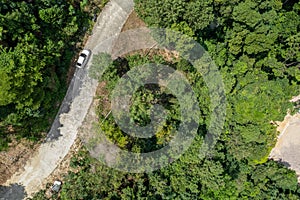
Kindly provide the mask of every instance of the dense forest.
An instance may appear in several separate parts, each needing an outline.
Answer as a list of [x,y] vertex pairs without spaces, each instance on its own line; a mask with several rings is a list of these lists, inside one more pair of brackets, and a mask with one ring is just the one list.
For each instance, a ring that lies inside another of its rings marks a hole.
[[99,1],[79,1],[75,0],[69,1],[37,0],[17,1],[1,0],[0,5],[0,116],[0,150],[6,148],[11,137],[25,137],[31,139],[39,139],[42,132],[46,132],[51,124],[61,101],[64,96],[68,84],[67,75],[72,59],[80,49],[78,42],[82,41],[84,35],[91,27],[93,13],[99,13],[101,5]]
[[[134,68],[146,63],[155,63],[164,64],[184,72],[197,96],[201,113],[200,125],[195,140],[189,149],[177,160],[168,166],[149,173],[126,173],[110,168],[91,157],[86,149],[82,149],[72,160],[71,165],[78,172],[70,172],[65,178],[60,195],[60,199],[300,199],[300,190],[295,173],[281,164],[267,158],[276,141],[276,127],[270,124],[270,120],[282,120],[288,109],[294,109],[288,100],[299,93],[300,73],[300,19],[300,2],[289,0],[282,1],[276,0],[224,0],[220,1],[204,0],[189,1],[185,0],[135,0],[135,9],[140,17],[151,27],[161,27],[173,29],[194,38],[198,42],[209,52],[221,73],[224,81],[227,101],[226,119],[223,131],[215,147],[205,158],[199,157],[199,148],[203,141],[203,135],[206,134],[210,109],[208,105],[209,99],[207,88],[200,74],[184,59],[166,60],[160,52],[152,52],[146,55],[140,52],[106,63],[110,67],[99,80],[105,82],[109,97],[117,82],[123,74]],[[149,108],[154,102],[163,105],[168,111],[167,123],[154,137],[147,139],[137,139],[127,135],[116,125],[112,116],[107,117],[104,105],[100,104],[97,110],[99,118],[98,126],[110,140],[121,148],[136,152],[147,152],[160,148],[170,140],[172,130],[179,124],[178,103],[172,94],[165,88],[150,84],[140,88],[133,96],[133,102],[130,109],[130,114],[134,122],[142,126],[149,123]],[[107,55],[102,54],[94,58],[92,66],[99,66],[99,60],[108,59]],[[43,190],[36,195],[34,199],[45,199]],[[174,41],[174,50],[183,47]]]
[[[149,173],[126,173],[110,168],[91,157],[85,147],[71,159],[71,167],[75,169],[64,178],[59,198],[64,199],[290,199],[300,199],[300,190],[295,172],[276,162],[268,160],[268,156],[276,141],[277,131],[270,121],[282,120],[288,108],[293,112],[293,106],[287,101],[294,95],[298,95],[300,91],[300,2],[295,0],[135,0],[135,10],[143,21],[150,27],[162,27],[178,31],[193,38],[208,51],[222,75],[226,93],[226,119],[222,133],[210,154],[204,157],[199,156],[199,148],[207,131],[210,112],[208,91],[201,75],[184,59],[166,60],[162,54],[154,51],[149,54],[137,53],[107,63],[110,67],[99,80],[105,82],[109,97],[116,83],[123,74],[134,68],[150,62],[168,65],[184,73],[188,79],[197,97],[201,114],[196,137],[189,149],[177,160],[168,166]],[[82,41],[83,35],[90,29],[94,12],[99,12],[100,1],[88,1],[70,0],[66,1],[44,0],[13,1],[1,0],[0,5],[0,88],[0,150],[5,149],[12,135],[34,139],[41,138],[40,134],[48,129],[67,88],[66,76],[73,57],[79,51],[77,42]],[[147,139],[137,139],[127,135],[119,129],[111,115],[107,117],[102,104],[96,109],[99,119],[98,126],[110,140],[121,148],[134,152],[146,152],[158,149],[170,141],[172,130],[176,128],[180,122],[178,102],[172,93],[166,88],[150,84],[140,88],[134,95],[130,113],[134,122],[142,126],[149,123],[149,109],[151,104],[159,103],[167,109],[167,123],[154,137]],[[41,191],[32,199],[46,199],[45,191]],[[174,41],[174,51],[183,47]],[[96,57],[92,62],[98,66]],[[102,60],[108,55],[99,55]]]

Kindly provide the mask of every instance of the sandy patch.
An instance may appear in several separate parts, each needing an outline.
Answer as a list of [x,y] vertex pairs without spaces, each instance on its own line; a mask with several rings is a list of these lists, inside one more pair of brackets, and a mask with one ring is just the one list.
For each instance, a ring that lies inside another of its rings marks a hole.
[[291,169],[296,171],[296,172],[298,176],[298,181],[300,184],[300,114],[296,114],[292,116],[288,114],[283,122],[279,124],[278,131],[282,132],[279,134],[276,145],[271,152],[269,157],[274,160],[282,162],[285,165]]

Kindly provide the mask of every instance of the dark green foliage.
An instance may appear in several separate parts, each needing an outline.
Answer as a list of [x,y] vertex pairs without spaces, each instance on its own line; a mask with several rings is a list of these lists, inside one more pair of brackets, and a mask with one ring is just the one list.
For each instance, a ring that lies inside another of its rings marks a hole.
[[112,66],[113,62],[110,55],[109,54],[101,53],[99,55],[95,55],[92,61],[92,65],[89,71],[89,76],[93,78],[100,81],[103,74],[105,70],[106,69],[108,68],[109,69],[115,66]]
[[[135,9],[139,15],[149,26],[166,27],[180,32],[196,39],[210,54],[221,72],[225,86],[227,101],[226,119],[223,131],[216,145],[208,155],[203,158],[199,150],[203,142],[203,137],[206,133],[211,109],[209,105],[210,99],[208,89],[202,77],[188,62],[183,59],[168,62],[157,56],[143,56],[137,55],[126,57],[125,65],[115,62],[104,75],[108,90],[112,90],[121,76],[132,67],[137,67],[145,63],[154,62],[171,66],[183,72],[192,86],[197,96],[201,113],[198,133],[191,147],[177,160],[166,167],[151,173],[131,174],[108,169],[97,162],[91,161],[89,155],[84,155],[84,159],[79,159],[74,165],[83,169],[76,173],[70,173],[66,180],[67,185],[63,187],[64,199],[78,199],[82,198],[95,199],[272,199],[300,199],[300,190],[295,172],[290,170],[278,163],[268,159],[269,152],[274,146],[277,133],[274,126],[270,125],[271,120],[282,120],[288,108],[292,109],[292,105],[287,101],[294,95],[298,95],[300,79],[299,60],[300,5],[299,1],[260,0],[217,0],[213,1],[179,0],[174,1],[168,0],[135,0]],[[107,137],[121,148],[137,152],[152,150],[169,141],[168,137],[172,129],[171,124],[176,124],[179,117],[177,110],[176,100],[165,98],[175,103],[170,106],[170,120],[161,132],[157,133],[156,138],[145,141],[135,139],[122,132],[114,123],[112,117],[107,118],[101,126]],[[162,87],[155,93],[145,86],[135,94],[131,112],[131,118],[141,125],[149,123],[149,103],[159,99],[156,95],[161,95]],[[171,38],[172,50],[185,50],[191,47],[179,40],[176,34],[169,32],[165,35]],[[99,187],[95,180],[103,184]],[[84,185],[85,189],[80,188],[79,184]],[[101,169],[95,173],[95,167]],[[100,119],[105,119],[99,112]]]
[[[154,84],[149,84],[139,88],[134,94],[133,94],[130,107],[130,118],[136,124],[143,127],[150,123],[150,109],[152,105],[157,104],[162,105],[167,111],[167,115],[166,122],[158,127],[156,127],[158,131],[155,137],[148,140],[146,139],[136,139],[130,136],[127,136],[115,123],[113,117],[111,115],[105,119],[105,114],[99,113],[100,116],[99,125],[109,139],[110,139],[121,147],[129,148],[133,151],[143,152],[147,152],[161,147],[169,140],[172,135],[172,130],[178,126],[181,116],[178,102],[173,94],[165,87],[160,87]],[[124,58],[120,58],[112,63],[103,60],[110,60],[104,53],[95,57],[94,63],[91,68],[91,76],[99,79],[99,81],[106,81],[106,89],[110,92],[109,95],[111,98],[111,94],[117,83],[123,75],[131,69],[141,66],[148,63],[167,64],[168,62],[164,60],[161,56],[154,55],[151,57],[144,57],[138,54]],[[169,63],[176,68],[180,68],[180,67],[189,69],[191,66],[187,63],[181,62]],[[107,66],[106,70],[103,75],[99,78],[96,74],[100,72],[99,68],[103,65]],[[102,104],[100,104],[98,110],[103,111]],[[199,80],[197,83],[201,81],[201,76],[198,76]]]
[[[72,166],[81,168],[78,173],[71,173],[66,177],[62,192],[63,199],[186,199],[298,199],[300,194],[295,172],[289,170],[275,162],[266,160],[266,156],[273,145],[273,138],[277,135],[274,129],[269,123],[270,118],[280,118],[287,108],[285,96],[287,94],[284,88],[293,88],[286,79],[270,80],[265,75],[258,78],[250,73],[243,77],[240,77],[229,99],[229,105],[226,127],[220,141],[209,155],[204,158],[199,158],[199,150],[203,140],[202,136],[206,133],[205,124],[209,122],[205,116],[209,115],[209,109],[206,105],[209,100],[207,90],[200,75],[184,60],[180,60],[168,65],[184,72],[190,81],[201,105],[201,111],[203,115],[197,135],[191,147],[177,160],[165,168],[146,174],[134,174],[116,171],[107,167],[95,160],[91,159],[89,155],[85,153],[75,157]],[[124,133],[115,125],[112,117],[108,117],[100,126],[108,138],[120,147],[135,152],[152,151],[169,141],[170,123],[176,122],[178,113],[174,112],[163,132],[158,132],[155,139],[151,138],[146,140],[132,138]],[[135,93],[130,117],[139,124],[147,123],[149,107],[153,101],[160,100],[155,96],[160,94],[161,88],[156,88],[151,85],[147,85]],[[127,57],[122,63],[128,63],[127,67],[117,62],[104,73],[103,79],[107,81],[112,80],[115,84],[116,77],[120,77],[124,71],[120,68],[128,70],[143,65],[143,63],[152,62],[169,63],[156,56],[151,57],[135,55]],[[99,113],[101,121],[105,118]],[[106,88],[111,91],[111,87]],[[274,100],[278,104],[273,104]]]
[[[39,138],[41,132],[46,131],[50,124],[53,117],[57,110],[59,104],[63,97],[67,87],[66,75],[72,58],[76,54],[75,49],[75,43],[81,40],[85,31],[89,28],[91,23],[90,16],[84,9],[85,5],[77,1],[54,1],[48,0],[24,1],[9,1],[3,0],[0,4],[0,109],[6,111],[0,113],[0,128],[1,135],[6,135],[3,139],[4,146],[7,134],[6,127],[11,124],[17,135],[25,136],[32,139]],[[85,0],[85,4],[89,2]]]
[[166,0],[162,1],[158,0],[135,0],[135,9],[141,16],[145,21],[148,24],[159,27],[170,27],[175,26],[183,22],[194,30],[202,30],[212,22],[214,18],[213,17],[212,1],[210,0],[186,1],[188,0]]
[[[198,159],[197,154],[197,145],[198,139],[195,144],[178,160],[167,167],[155,172],[144,174],[133,174],[121,172],[107,167],[98,161],[91,158],[88,153],[84,150],[72,159],[71,166],[78,170],[78,173],[70,172],[65,178],[61,193],[61,199],[220,199],[247,199],[251,198],[258,199],[298,199],[299,196],[296,177],[295,173],[283,167],[272,161],[256,167],[252,167],[243,162],[238,163],[233,161],[229,164],[223,153],[215,153],[214,158]],[[43,199],[42,191],[32,199]]]

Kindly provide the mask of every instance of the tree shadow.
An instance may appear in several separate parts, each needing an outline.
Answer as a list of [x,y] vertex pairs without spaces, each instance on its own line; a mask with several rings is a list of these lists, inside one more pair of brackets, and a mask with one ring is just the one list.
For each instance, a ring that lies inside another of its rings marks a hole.
[[288,162],[283,160],[280,158],[278,161],[279,163],[287,167],[288,168],[292,167],[291,166]]
[[8,186],[0,186],[0,200],[23,200],[27,195],[25,191],[25,190],[24,186],[17,184],[12,184]]

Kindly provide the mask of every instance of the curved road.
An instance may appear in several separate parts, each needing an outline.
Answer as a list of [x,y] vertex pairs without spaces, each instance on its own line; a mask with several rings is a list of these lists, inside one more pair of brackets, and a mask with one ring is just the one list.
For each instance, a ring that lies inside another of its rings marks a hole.
[[[5,183],[6,186],[0,186],[0,200],[12,199],[15,200],[22,199],[37,192],[44,181],[64,158],[77,137],[78,128],[81,126],[92,102],[97,86],[97,81],[89,78],[88,73],[87,74],[90,63],[88,63],[87,68],[76,70],[75,74],[71,82],[66,95],[55,120],[54,121],[45,141],[40,147],[39,149],[26,164],[23,171],[13,175],[11,179]],[[134,5],[132,0],[111,0],[105,7],[99,16],[96,24],[93,30],[93,34],[89,39],[85,47],[91,49],[94,54],[100,52],[106,52],[111,53],[112,48],[116,39],[121,31],[121,29],[132,10]]]

